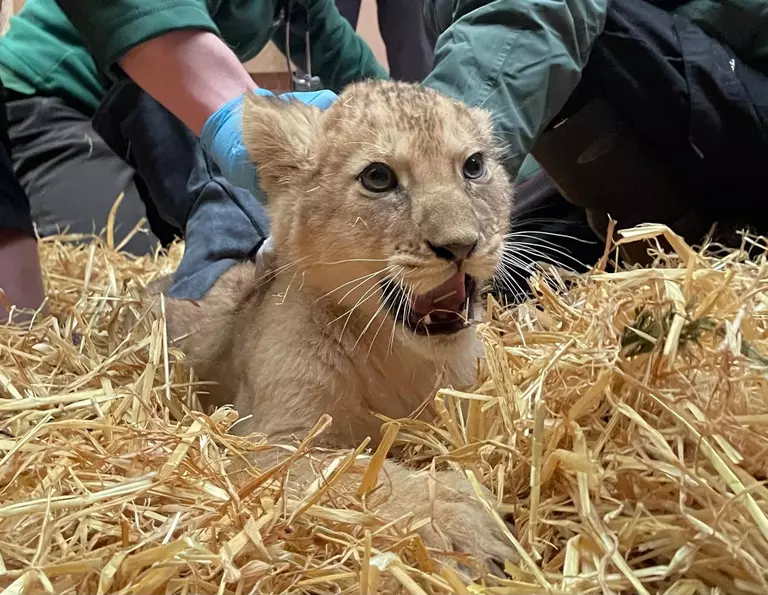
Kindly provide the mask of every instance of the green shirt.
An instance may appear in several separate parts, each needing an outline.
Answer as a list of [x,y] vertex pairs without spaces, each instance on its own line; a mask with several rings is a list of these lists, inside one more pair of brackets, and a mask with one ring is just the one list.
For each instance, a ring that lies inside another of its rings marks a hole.
[[[476,0],[439,0],[428,4],[441,14],[429,13],[424,16],[432,23],[450,23],[437,41],[434,67],[423,83],[472,106],[481,106],[491,111],[499,134],[507,149],[507,170],[520,181],[536,173],[540,169],[530,154],[536,139],[564,105],[579,82],[593,43],[603,29],[609,0],[491,0],[481,3]],[[710,35],[731,47],[743,61],[768,75],[768,0],[688,0],[674,11],[688,18]]]
[[[117,60],[131,48],[147,40],[175,30],[198,29],[219,35],[243,62],[255,56],[272,40],[285,52],[285,27],[278,21],[278,0],[60,0],[28,0],[19,15],[12,18],[7,34],[0,38],[0,78],[6,87],[21,93],[59,96],[90,114],[95,110],[110,82],[109,77]],[[321,77],[325,86],[337,92],[351,82],[366,78],[387,78],[386,72],[376,60],[371,50],[340,14],[332,0],[308,0],[313,74]],[[291,25],[291,55],[301,68],[304,64],[304,30],[301,26]]]

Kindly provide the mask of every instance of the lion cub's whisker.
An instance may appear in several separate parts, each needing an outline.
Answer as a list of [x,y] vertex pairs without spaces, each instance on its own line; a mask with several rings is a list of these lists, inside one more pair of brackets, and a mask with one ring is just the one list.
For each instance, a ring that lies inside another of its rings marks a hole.
[[392,330],[391,330],[387,353],[391,353],[392,351],[395,333],[397,326],[397,321],[400,314],[400,311],[404,304],[406,300],[407,292],[401,292],[398,299],[399,299],[397,307],[394,316],[395,320],[395,324],[392,325]]
[[348,324],[352,317],[352,315],[357,308],[362,305],[375,295],[378,288],[378,284],[375,284],[366,291],[352,308],[329,322],[326,326],[329,326],[346,316],[346,320],[339,336],[343,336]]
[[255,287],[260,287],[266,283],[271,281],[281,273],[307,259],[309,256],[304,256],[294,261],[276,268],[273,270],[261,276],[256,278],[256,282],[262,281],[262,283],[257,283]]
[[[353,347],[353,349],[357,347],[357,345],[363,336],[380,312],[387,307],[386,300],[382,299],[388,287],[389,287],[395,282],[395,278],[389,278],[382,289],[382,294],[379,298],[380,303],[379,307],[361,332]],[[370,355],[370,351],[374,343],[380,329],[386,319],[386,314],[372,340],[367,354]]]
[[337,261],[326,262],[322,261],[315,263],[318,265],[328,266],[333,265],[343,264],[351,262],[388,262],[389,258],[373,259],[355,258],[346,259]]
[[521,255],[504,254],[501,258],[501,263],[510,265],[514,268],[530,272],[541,268],[539,262],[532,260],[523,260]]
[[377,287],[378,280],[376,278],[380,275],[390,270],[396,270],[398,267],[387,267],[387,268],[373,274],[367,276],[359,283],[345,294],[336,304],[341,305],[348,295],[365,283],[373,279],[374,285],[366,291],[366,293],[359,299],[362,299],[369,292]]
[[[553,256],[541,250],[550,250],[553,254],[558,254],[567,259],[587,269],[589,268],[587,265],[566,252],[555,245],[545,245],[550,243],[545,240],[538,240],[539,243],[515,241],[506,243],[507,248],[512,249],[519,247],[534,255],[540,256],[542,258],[548,258],[554,260]],[[569,268],[563,261],[553,261],[559,266],[563,268]]]
[[[329,326],[338,320],[346,315],[347,319],[342,329],[341,334],[342,336],[351,318],[353,312],[361,305],[370,299],[375,293],[378,288],[378,283],[375,283],[372,287],[368,289],[353,307],[345,313],[331,321],[328,325]],[[400,271],[398,271],[397,275],[399,275]]]
[[497,271],[497,277],[508,291],[512,292],[516,291],[518,296],[523,296],[527,293],[515,279],[511,277],[508,271],[503,268],[499,268]]
[[[581,238],[573,235],[556,232],[550,232],[542,230],[518,230],[507,233],[504,237],[509,238],[520,236],[521,237],[532,237],[543,241],[547,241],[541,239],[540,236],[551,236],[563,239],[568,239],[588,244],[593,244],[597,241]],[[545,221],[550,221],[557,222],[556,218],[549,220],[542,220]]]
[[361,284],[371,278],[384,273],[394,268],[395,268],[394,264],[369,274],[363,275],[339,285],[334,289],[322,295],[316,299],[316,302],[321,300],[331,295],[342,288],[362,280],[362,282],[356,286],[346,294],[339,300],[340,304],[344,299]]

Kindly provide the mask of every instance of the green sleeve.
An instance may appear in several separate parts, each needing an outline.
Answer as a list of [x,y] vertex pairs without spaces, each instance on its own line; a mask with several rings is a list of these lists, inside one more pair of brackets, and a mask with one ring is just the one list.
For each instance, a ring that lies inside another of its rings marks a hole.
[[146,41],[172,31],[187,29],[203,30],[219,35],[218,30],[210,14],[205,0],[98,0],[56,0],[60,7],[78,31],[99,66],[108,70],[130,49]]
[[[355,31],[339,12],[333,0],[309,0],[308,4],[307,15],[310,26],[310,45],[312,74],[320,77],[325,87],[338,93],[350,83],[368,79],[389,79],[387,72],[377,60],[369,46]],[[298,68],[306,70],[305,45],[305,24],[292,21],[290,29],[290,56]],[[286,53],[285,26],[281,25],[274,36],[273,40],[282,52]]]
[[609,0],[497,0],[481,3],[476,0],[456,0],[452,23],[437,39],[434,70],[424,79],[424,84],[472,106],[485,108],[493,114],[498,133],[506,147],[507,161],[505,165],[514,178],[538,136],[561,109],[577,85],[594,41],[603,29]]

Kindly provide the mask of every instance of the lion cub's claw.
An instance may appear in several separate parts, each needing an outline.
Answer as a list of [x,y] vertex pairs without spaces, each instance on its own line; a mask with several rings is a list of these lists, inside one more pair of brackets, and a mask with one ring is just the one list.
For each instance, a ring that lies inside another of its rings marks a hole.
[[[392,512],[399,516],[413,512],[413,522],[423,525],[417,530],[426,547],[432,549],[434,557],[460,568],[475,579],[478,574],[493,574],[504,577],[503,569],[506,561],[517,562],[519,557],[510,540],[493,516],[489,514],[477,497],[472,487],[463,475],[450,472],[439,474],[437,487],[434,499],[430,500],[428,484],[423,475],[413,476],[396,487],[391,499]],[[422,523],[423,519],[430,519],[429,524]],[[485,568],[469,568],[484,564]]]
[[[431,517],[432,522],[418,531],[426,547],[435,549],[437,557],[454,561],[463,571],[475,578],[478,573],[489,573],[505,577],[503,570],[506,561],[516,562],[519,558],[510,541],[495,521],[477,500],[461,502],[435,502]],[[466,554],[471,560],[456,556],[455,553]],[[485,568],[473,568],[477,563],[485,564]]]

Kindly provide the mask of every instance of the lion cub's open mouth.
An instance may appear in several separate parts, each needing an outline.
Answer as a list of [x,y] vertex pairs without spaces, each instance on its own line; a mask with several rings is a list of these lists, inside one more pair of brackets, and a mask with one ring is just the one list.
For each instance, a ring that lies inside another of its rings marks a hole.
[[461,273],[455,275],[438,287],[425,294],[409,296],[401,285],[387,280],[382,282],[384,297],[390,311],[397,322],[403,322],[414,332],[425,335],[446,334],[456,333],[469,326],[473,310],[473,303],[476,281],[467,274]]

